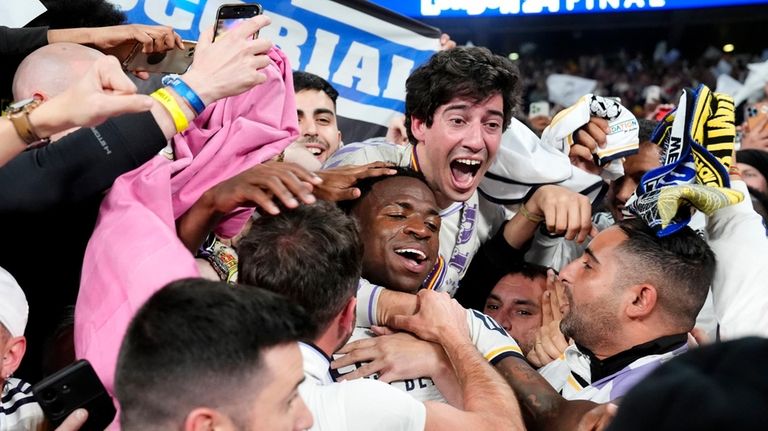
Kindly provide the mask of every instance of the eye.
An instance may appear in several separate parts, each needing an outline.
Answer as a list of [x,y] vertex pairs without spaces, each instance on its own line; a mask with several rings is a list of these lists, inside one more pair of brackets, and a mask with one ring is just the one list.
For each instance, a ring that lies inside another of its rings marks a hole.
[[494,122],[489,122],[485,124],[487,128],[488,128],[494,131],[501,129],[501,124],[497,122],[493,121]]
[[590,266],[587,260],[584,260],[582,263],[583,267],[588,270],[589,270],[593,269],[591,265]]
[[496,311],[500,309],[499,305],[493,304],[487,304],[486,307],[487,311],[488,310]]
[[436,223],[427,221],[429,222],[425,222],[425,224],[429,230],[433,232],[437,232],[439,229]]
[[390,218],[399,220],[407,218],[406,217],[406,216],[400,213],[392,213],[386,215]]
[[530,312],[526,310],[518,310],[515,312],[519,315],[524,316],[532,316],[534,315]]
[[325,117],[320,117],[316,119],[316,122],[321,125],[329,125],[331,122],[329,118]]
[[449,122],[454,125],[461,125],[465,123],[464,119],[462,118],[460,118],[456,117],[458,118],[453,118],[449,119]]

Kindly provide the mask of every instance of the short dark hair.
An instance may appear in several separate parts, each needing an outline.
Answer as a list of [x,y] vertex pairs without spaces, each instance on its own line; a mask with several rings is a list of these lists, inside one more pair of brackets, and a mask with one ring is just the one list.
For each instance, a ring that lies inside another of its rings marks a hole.
[[[299,306],[272,292],[248,286],[233,288],[226,283],[195,279],[187,279],[171,283],[156,292],[140,309],[132,321],[121,346],[116,373],[116,394],[121,406],[121,425],[124,430],[167,428],[180,424],[191,410],[202,405],[225,410],[245,396],[254,396],[245,392],[250,386],[243,383],[260,377],[263,350],[301,339],[314,332],[314,326]],[[238,412],[228,412],[235,418]]]
[[503,130],[507,129],[512,117],[512,112],[519,102],[521,87],[521,81],[518,69],[509,59],[494,54],[485,47],[458,47],[438,52],[431,57],[429,61],[412,72],[406,83],[405,125],[411,144],[418,142],[411,132],[411,116],[425,121],[427,126],[432,127],[434,111],[456,97],[465,97],[480,102],[495,94],[500,94],[503,100]]
[[640,143],[646,142],[650,142],[653,132],[660,122],[657,121],[640,118],[637,119],[638,123],[639,129],[638,135]]
[[117,6],[106,0],[41,0],[47,10],[29,23],[26,27],[48,26],[52,29],[57,29],[87,27],[100,27],[120,25],[127,23],[127,17]]
[[303,306],[319,330],[324,330],[335,316],[339,313],[350,298],[354,296],[361,276],[363,250],[355,220],[344,213],[332,203],[321,201],[312,205],[304,205],[292,210],[284,210],[277,216],[265,216],[255,219],[250,230],[238,243],[239,268],[238,277],[241,282],[259,286],[283,295]]
[[300,71],[294,71],[293,74],[294,92],[298,93],[305,90],[315,90],[324,92],[332,101],[336,108],[336,103],[339,93],[328,81],[317,75],[308,72]]
[[425,184],[431,190],[427,181],[423,174],[409,167],[395,166],[397,167],[390,167],[397,172],[391,175],[384,175],[365,178],[357,182],[355,186],[362,192],[357,199],[352,200],[340,201],[336,204],[349,215],[354,208],[358,206],[372,189],[374,185],[382,181],[387,180],[392,178],[403,177],[413,178],[418,180]]
[[640,219],[628,219],[617,224],[628,238],[618,249],[629,262],[632,267],[624,270],[619,276],[634,282],[649,282],[657,288],[657,304],[669,316],[672,323],[687,331],[693,328],[695,320],[705,301],[714,276],[716,258],[710,247],[694,230],[687,226],[671,235],[660,237]]
[[507,275],[512,275],[519,274],[528,279],[533,280],[542,277],[546,278],[549,268],[545,266],[529,262],[524,261],[521,265],[516,267],[507,273]]

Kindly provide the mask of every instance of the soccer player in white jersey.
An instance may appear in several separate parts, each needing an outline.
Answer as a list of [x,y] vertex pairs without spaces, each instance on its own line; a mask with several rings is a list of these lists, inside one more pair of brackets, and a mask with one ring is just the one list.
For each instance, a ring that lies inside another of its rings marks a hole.
[[510,388],[480,354],[470,340],[466,310],[453,303],[449,316],[434,325],[444,330],[433,340],[441,344],[458,378],[463,405],[462,410],[439,402],[421,402],[385,383],[370,379],[360,379],[336,383],[330,367],[330,356],[350,338],[355,321],[356,292],[362,269],[362,246],[355,221],[332,204],[321,202],[314,205],[301,207],[270,217],[256,219],[249,233],[239,243],[239,269],[240,281],[280,293],[302,305],[320,330],[314,337],[301,345],[306,380],[300,387],[300,392],[313,414],[317,430],[365,430],[523,429],[522,419],[517,401]]

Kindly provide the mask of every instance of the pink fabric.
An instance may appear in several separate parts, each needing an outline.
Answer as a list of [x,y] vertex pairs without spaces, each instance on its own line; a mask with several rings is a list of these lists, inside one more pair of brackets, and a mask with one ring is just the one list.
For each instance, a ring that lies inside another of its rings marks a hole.
[[[89,360],[109,391],[113,393],[113,380],[119,348],[128,324],[139,307],[158,289],[169,282],[183,278],[200,276],[193,257],[176,236],[175,221],[209,188],[277,155],[299,135],[290,65],[280,50],[271,50],[270,55],[273,61],[265,70],[267,82],[235,97],[231,97],[210,105],[194,122],[188,130],[173,139],[176,160],[171,161],[159,154],[142,166],[119,177],[101,205],[98,222],[86,250],[75,316],[75,344],[77,357]],[[242,209],[219,225],[218,232],[229,238],[238,233],[251,213],[252,209]]]

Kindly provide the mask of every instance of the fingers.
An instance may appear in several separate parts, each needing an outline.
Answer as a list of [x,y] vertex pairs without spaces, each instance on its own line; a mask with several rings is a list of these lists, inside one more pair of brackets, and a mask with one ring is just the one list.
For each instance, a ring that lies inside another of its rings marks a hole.
[[380,326],[374,325],[370,327],[371,331],[378,336],[391,335],[398,333],[387,327],[383,326]]
[[381,166],[375,166],[365,165],[367,168],[360,170],[356,176],[357,180],[388,175],[394,175],[398,172],[387,165]]
[[97,74],[102,89],[111,90],[118,93],[133,94],[137,93],[137,87],[122,70],[121,66],[117,58],[110,56],[106,56],[94,63],[94,67]]
[[74,411],[57,427],[55,431],[76,431],[80,429],[86,421],[88,417],[88,412],[84,409],[81,408]]
[[202,31],[198,39],[196,47],[196,51],[204,50],[205,49],[212,44],[214,28],[215,27],[211,26]]
[[[542,316],[542,326],[547,325],[554,320],[554,316],[552,310],[551,297],[551,293],[550,286],[552,282],[550,276],[547,279],[547,288],[542,294],[541,302]],[[554,287],[552,285],[552,290]]]
[[244,194],[248,198],[239,200],[239,203],[243,204],[247,202],[250,202],[265,211],[271,215],[276,215],[280,213],[280,208],[272,201],[272,196],[265,193],[258,187],[252,186]]
[[570,157],[576,157],[588,161],[593,162],[593,154],[591,149],[584,145],[580,144],[575,144],[570,147],[569,154]]
[[[351,380],[368,377],[376,374],[380,371],[377,362],[370,362],[361,365],[351,372],[343,375],[339,380]],[[332,362],[332,368],[339,368],[335,367]],[[382,380],[381,376],[378,380]]]
[[265,15],[258,15],[246,20],[240,25],[231,30],[226,33],[225,37],[241,39],[249,39],[262,28],[270,24],[272,19]]

